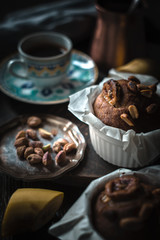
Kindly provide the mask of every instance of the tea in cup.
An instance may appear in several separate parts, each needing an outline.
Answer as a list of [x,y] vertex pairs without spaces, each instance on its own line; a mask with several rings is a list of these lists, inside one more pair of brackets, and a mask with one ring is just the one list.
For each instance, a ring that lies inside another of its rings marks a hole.
[[38,33],[32,34],[23,38],[18,44],[18,51],[19,55],[17,59],[11,59],[7,65],[9,73],[18,78],[27,80],[31,81],[38,87],[43,88],[48,87],[52,87],[60,83],[65,78],[70,65],[70,61],[72,48],[72,43],[70,39],[66,36],[62,34],[58,33],[48,32],[42,32]]

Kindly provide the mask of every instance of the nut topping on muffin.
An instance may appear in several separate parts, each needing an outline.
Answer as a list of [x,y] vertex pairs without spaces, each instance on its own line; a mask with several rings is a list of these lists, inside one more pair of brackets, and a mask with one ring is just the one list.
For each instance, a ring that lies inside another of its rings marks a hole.
[[145,90],[141,90],[140,93],[144,96],[150,98],[152,97],[153,91],[150,89],[143,89]]
[[128,85],[129,90],[136,93],[137,92],[137,88],[136,84],[132,81],[130,81],[129,80]]
[[130,105],[128,108],[130,114],[133,119],[138,119],[139,115],[137,108],[135,105]]
[[158,105],[157,107],[157,104],[153,103],[154,104],[149,104],[151,105],[147,106],[146,110],[148,114],[150,114],[154,113],[157,109]]
[[96,116],[105,124],[109,126],[116,127],[122,129],[126,131],[130,129],[134,129],[136,133],[153,131],[160,128],[160,98],[156,92],[156,84],[148,85],[141,84],[139,80],[133,76],[130,76],[127,81],[126,79],[115,80],[111,79],[104,83],[101,93],[98,95],[93,104],[93,109]]
[[128,79],[130,81],[132,81],[136,83],[136,84],[140,84],[140,83],[139,79],[134,76],[129,76]]
[[112,79],[110,80],[104,84],[103,88],[104,92],[104,97],[109,103],[111,105],[116,106],[114,107],[118,106],[117,104],[119,100],[120,94],[120,86],[118,82]]
[[120,115],[120,118],[126,123],[130,126],[134,126],[134,124],[130,118],[129,120],[129,116],[125,113],[124,113]]
[[106,195],[112,199],[117,200],[123,199],[129,196],[129,197],[136,193],[139,188],[139,180],[133,176],[124,176],[121,178],[117,178],[112,180],[107,183],[106,183],[105,187]]

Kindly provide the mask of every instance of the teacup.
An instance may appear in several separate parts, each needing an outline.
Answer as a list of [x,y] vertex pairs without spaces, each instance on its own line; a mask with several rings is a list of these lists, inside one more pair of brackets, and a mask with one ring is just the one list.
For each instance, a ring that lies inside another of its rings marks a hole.
[[72,43],[70,39],[66,36],[62,34],[58,33],[48,32],[41,32],[33,34],[24,37],[18,44],[18,49],[19,57],[9,61],[7,66],[9,71],[12,75],[21,79],[26,79],[31,81],[38,87],[42,88],[47,87],[51,87],[60,83],[66,76],[70,64],[70,60],[72,48]]

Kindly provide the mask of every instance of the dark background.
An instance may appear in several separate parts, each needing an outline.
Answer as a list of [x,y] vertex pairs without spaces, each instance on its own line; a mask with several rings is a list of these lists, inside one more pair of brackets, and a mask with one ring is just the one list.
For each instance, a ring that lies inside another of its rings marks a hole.
[[[95,4],[95,0],[51,0],[44,1],[40,0],[33,0],[23,1],[17,0],[13,1],[9,0],[1,1],[0,14],[0,41],[1,45],[0,50],[0,57],[2,57],[16,49],[17,44],[18,40],[26,34],[41,30],[52,31],[56,31],[64,33],[71,37],[75,47],[85,51],[85,52],[89,52],[89,48],[95,26],[97,14],[94,6]],[[156,45],[160,45],[160,0],[141,0],[145,6],[144,11],[145,34],[147,42]],[[152,53],[152,46],[150,52],[151,57],[158,59],[160,54]],[[118,0],[123,2],[129,0]],[[71,11],[66,14],[66,10]],[[41,20],[38,18],[41,17]]]
[[[0,60],[6,57],[16,51],[18,41],[26,34],[42,30],[49,31],[56,31],[67,34],[73,41],[73,47],[89,54],[89,51],[97,18],[94,0],[49,0],[45,1],[39,0],[17,0],[4,0],[1,1],[0,14]],[[88,134],[88,127],[78,120],[67,111],[67,104],[56,106],[43,107],[41,106],[31,106],[28,104],[21,103],[6,96],[2,93],[0,93],[0,100],[1,106],[0,115],[1,125],[11,118],[23,113],[40,111],[44,113],[50,113],[73,120],[80,128],[87,139],[87,147],[84,161],[82,162],[81,166],[74,171],[75,174],[85,168],[89,158],[94,161],[96,159],[102,162],[102,171],[105,166],[108,171],[113,171],[116,167],[105,163],[96,155],[92,148]],[[87,184],[86,185],[67,187],[62,184],[54,184],[50,181],[46,182],[26,183],[22,181],[19,181],[0,173],[0,222],[1,222],[5,208],[11,195],[17,188],[24,187],[39,187],[65,191],[65,199],[63,207],[58,215],[56,215],[55,221],[60,219],[63,215],[79,196],[85,188]],[[146,0],[147,6],[144,10],[145,36],[148,44],[148,51],[150,56],[159,61],[160,51],[160,0]],[[34,239],[54,239],[47,233],[49,224],[35,233],[12,237],[4,240]],[[104,74],[100,72],[99,82]]]

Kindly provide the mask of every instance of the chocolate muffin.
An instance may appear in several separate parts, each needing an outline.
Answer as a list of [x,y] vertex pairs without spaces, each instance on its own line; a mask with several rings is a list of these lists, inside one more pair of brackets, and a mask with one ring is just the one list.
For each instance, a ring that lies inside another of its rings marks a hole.
[[160,128],[160,99],[156,93],[156,85],[149,85],[149,86],[141,84],[139,80],[135,76],[130,76],[127,80],[123,79],[119,80],[115,80],[111,79],[103,84],[103,88],[101,92],[93,103],[93,107],[95,115],[105,124],[114,127],[122,129],[126,131],[130,129],[134,129],[136,133],[144,132],[148,132]]
[[109,181],[105,184],[104,188],[96,197],[93,201],[92,211],[93,215],[93,224],[95,228],[100,234],[104,239],[125,240],[127,239],[132,240],[160,239],[160,188],[156,188],[148,183],[144,182],[137,177],[133,175],[124,175],[124,176],[115,178],[115,179]]

